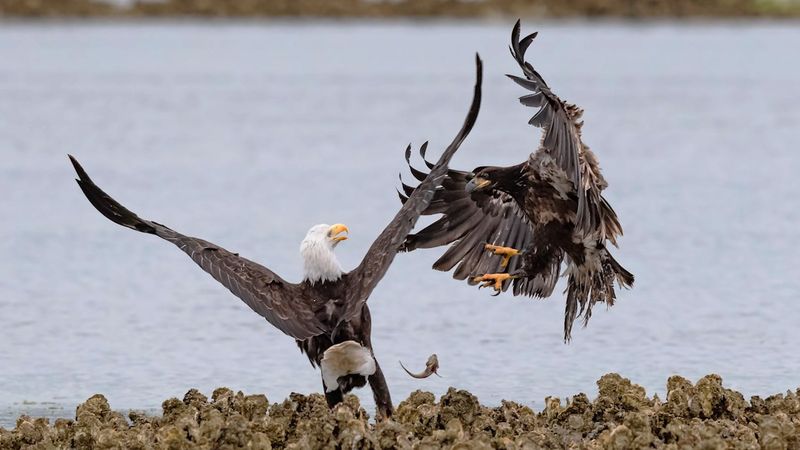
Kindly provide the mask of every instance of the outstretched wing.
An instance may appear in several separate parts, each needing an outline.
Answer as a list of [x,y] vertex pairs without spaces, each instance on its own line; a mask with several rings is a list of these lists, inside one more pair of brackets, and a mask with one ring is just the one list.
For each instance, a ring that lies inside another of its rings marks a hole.
[[184,252],[205,271],[278,329],[295,339],[303,340],[319,334],[324,330],[323,324],[315,317],[314,313],[303,300],[298,285],[286,282],[269,269],[218,246],[201,239],[185,236],[165,226],[152,221],[142,219],[109,196],[94,183],[75,158],[69,157],[79,177],[76,181],[90,202],[100,213],[117,224],[142,232],[156,235],[174,244]]
[[561,169],[577,190],[578,204],[576,223],[577,229],[588,234],[599,230],[601,238],[609,240],[616,245],[616,236],[622,235],[622,229],[613,210],[601,196],[601,191],[608,185],[601,173],[596,157],[581,139],[582,116],[583,110],[576,106],[563,101],[553,93],[541,76],[525,58],[525,52],[538,34],[534,33],[520,39],[520,20],[513,27],[510,48],[512,55],[522,69],[525,78],[509,75],[512,80],[534,93],[520,97],[520,101],[523,105],[538,108],[537,113],[530,119],[529,124],[542,128],[544,133],[541,142],[540,151],[546,151]]
[[404,204],[396,215],[372,244],[360,264],[348,276],[348,289],[347,308],[343,321],[360,312],[361,307],[388,269],[397,253],[401,248],[406,237],[417,221],[421,213],[425,211],[432,199],[435,190],[445,177],[450,160],[473,127],[479,112],[481,97],[482,71],[482,62],[476,54],[476,81],[471,105],[463,126],[426,178]]
[[[506,268],[501,268],[501,258],[485,250],[485,243],[521,249],[527,248],[533,238],[533,229],[525,214],[511,196],[499,191],[474,191],[470,194],[464,189],[472,174],[464,171],[449,170],[440,188],[435,191],[432,201],[422,215],[443,214],[440,218],[417,233],[408,235],[402,250],[411,251],[420,248],[430,248],[452,244],[448,249],[433,265],[435,270],[449,271],[456,267],[452,277],[461,280],[467,279],[473,285],[472,277],[483,274],[503,272],[512,273],[522,264],[522,258],[512,258]],[[513,294],[539,297],[547,297],[552,293],[559,271],[557,266],[545,276],[533,278],[519,278],[513,281]],[[420,182],[429,175],[410,164],[410,151],[405,155],[412,175]],[[403,192],[399,195],[404,204],[416,189],[402,183]],[[435,167],[425,159],[425,146],[419,152],[428,169]],[[512,285],[512,281],[508,280],[503,283],[503,292]],[[553,264],[560,264],[560,259]]]

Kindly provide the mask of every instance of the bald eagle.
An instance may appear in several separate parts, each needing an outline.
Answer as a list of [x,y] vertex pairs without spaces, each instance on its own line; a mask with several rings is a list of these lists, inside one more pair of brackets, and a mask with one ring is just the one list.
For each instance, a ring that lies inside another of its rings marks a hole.
[[[607,244],[615,245],[623,230],[614,211],[601,193],[607,186],[596,157],[581,139],[581,109],[558,98],[530,63],[525,61],[525,52],[538,33],[520,39],[520,21],[516,22],[512,32],[510,51],[526,78],[507,75],[531,93],[520,98],[522,105],[539,108],[528,124],[543,128],[543,135],[538,148],[522,163],[508,167],[480,166],[469,172],[450,170],[423,215],[443,214],[441,218],[417,233],[409,235],[403,247],[404,251],[450,245],[449,249],[433,264],[434,270],[449,271],[454,269],[454,278],[493,287],[496,295],[513,285],[513,294],[544,298],[551,296],[564,261],[568,279],[564,325],[564,340],[569,341],[573,322],[581,313],[586,324],[596,301],[612,305],[616,297],[614,282],[624,287],[631,287],[635,278],[612,257]],[[414,177],[422,181],[427,174],[411,166],[408,151],[405,157]],[[400,199],[404,202],[417,191],[413,187],[404,184]],[[434,166],[425,160],[424,147],[420,153],[429,168]]]
[[448,163],[475,123],[480,107],[482,73],[482,62],[476,54],[476,81],[471,105],[463,126],[426,178],[373,243],[358,266],[348,273],[343,270],[334,253],[336,246],[347,238],[348,228],[342,224],[313,226],[302,241],[300,250],[304,263],[304,277],[300,283],[289,283],[269,269],[205,240],[184,235],[154,221],[142,219],[113,199],[96,185],[74,157],[69,156],[78,176],[77,183],[89,201],[100,213],[117,224],[145,233],[153,234],[177,246],[204,270],[274,326],[294,339],[313,366],[320,366],[326,399],[331,407],[342,401],[343,394],[369,383],[375,399],[378,416],[387,417],[392,414],[392,402],[382,371],[375,358],[371,343],[371,320],[367,300],[388,269],[407,235],[430,202],[433,192],[446,173]]

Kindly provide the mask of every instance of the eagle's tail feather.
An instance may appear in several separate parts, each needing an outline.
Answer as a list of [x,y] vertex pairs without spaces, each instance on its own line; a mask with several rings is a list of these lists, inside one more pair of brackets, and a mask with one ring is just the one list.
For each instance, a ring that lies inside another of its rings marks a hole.
[[623,267],[614,259],[612,255],[608,252],[608,257],[617,281],[622,287],[627,288],[632,288],[634,281],[634,275]]
[[568,342],[571,338],[572,326],[577,317],[582,315],[584,326],[588,323],[592,313],[592,308],[596,302],[604,302],[609,307],[613,305],[616,299],[615,280],[622,288],[631,288],[634,282],[634,276],[617,262],[606,248],[601,247],[597,253],[593,254],[580,264],[570,261],[566,272],[568,276],[567,297],[565,310],[564,339]]

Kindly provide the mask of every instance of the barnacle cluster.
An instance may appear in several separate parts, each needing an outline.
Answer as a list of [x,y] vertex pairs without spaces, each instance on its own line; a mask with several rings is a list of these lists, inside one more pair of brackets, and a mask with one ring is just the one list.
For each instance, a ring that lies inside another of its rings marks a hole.
[[748,401],[738,392],[724,387],[719,375],[707,375],[694,384],[678,375],[668,379],[666,399],[647,396],[644,389],[617,374],[607,374],[598,380],[599,393],[593,401],[585,394],[577,394],[562,404],[559,398],[547,397],[543,411],[537,411],[510,400],[493,407],[484,406],[469,392],[452,388],[438,400],[429,392],[416,391],[399,404],[392,419],[373,422],[354,396],[347,396],[345,402],[330,411],[323,396],[293,394],[283,402],[270,404],[264,395],[248,395],[225,388],[215,390],[210,399],[193,388],[181,400],[174,398],[163,401],[163,415],[156,418],[132,411],[127,416],[112,410],[103,395],[94,395],[76,409],[75,420],[59,419],[50,425],[47,420],[21,416],[13,430],[0,430],[0,449],[98,448],[141,449],[283,448],[300,449],[338,448],[493,449],[575,448],[598,449],[661,448],[800,449],[800,389],[766,398],[753,397]]

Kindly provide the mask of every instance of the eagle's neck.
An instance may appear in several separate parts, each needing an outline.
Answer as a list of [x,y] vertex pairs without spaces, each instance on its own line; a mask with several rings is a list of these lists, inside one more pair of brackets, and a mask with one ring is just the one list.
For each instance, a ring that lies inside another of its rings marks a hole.
[[304,280],[312,284],[318,282],[335,281],[342,277],[343,270],[331,247],[325,243],[307,239],[303,241],[300,249],[304,264]]

